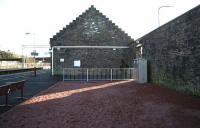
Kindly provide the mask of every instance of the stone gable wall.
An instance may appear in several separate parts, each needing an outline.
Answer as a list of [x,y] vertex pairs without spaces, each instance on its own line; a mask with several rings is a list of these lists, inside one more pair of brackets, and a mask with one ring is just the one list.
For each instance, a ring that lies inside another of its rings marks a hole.
[[[114,68],[127,67],[131,67],[131,61],[134,56],[134,50],[133,41],[130,37],[111,21],[93,7],[92,7],[78,17],[71,23],[64,28],[51,39],[50,40],[51,47],[54,46],[130,46],[130,49],[115,49],[117,50],[109,49],[66,49],[54,50],[54,73],[57,75],[62,74],[62,68],[73,68],[73,60],[81,60],[81,68]],[[65,63],[60,63],[60,57],[65,59]]]
[[116,25],[97,10],[95,8],[91,8],[77,18],[71,23],[64,28],[55,36],[54,35],[54,40],[51,39],[51,46],[60,45],[73,45],[71,46],[78,45],[109,45],[125,46],[127,45],[132,41],[130,37]]
[[142,43],[143,47],[143,53],[142,57],[147,59],[149,63],[149,82],[156,83],[171,87],[181,91],[196,95],[200,95],[200,5],[179,17],[144,36],[139,39],[140,43]]

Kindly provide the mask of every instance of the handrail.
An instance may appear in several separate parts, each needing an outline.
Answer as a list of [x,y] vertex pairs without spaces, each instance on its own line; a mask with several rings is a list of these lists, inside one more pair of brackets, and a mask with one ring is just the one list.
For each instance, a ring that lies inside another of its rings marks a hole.
[[134,68],[64,68],[63,71],[63,81],[68,80],[83,80],[87,81],[92,80],[125,80],[135,80],[137,75],[137,70]]

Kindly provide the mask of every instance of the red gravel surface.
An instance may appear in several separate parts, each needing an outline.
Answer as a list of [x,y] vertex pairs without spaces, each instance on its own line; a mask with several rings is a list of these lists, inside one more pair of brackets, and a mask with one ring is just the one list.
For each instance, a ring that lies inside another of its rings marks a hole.
[[111,82],[95,82],[91,83],[71,82],[61,82],[42,92],[12,109],[9,111],[0,115],[0,128],[200,128],[200,98],[191,97],[160,86],[139,84],[132,81],[115,81]]

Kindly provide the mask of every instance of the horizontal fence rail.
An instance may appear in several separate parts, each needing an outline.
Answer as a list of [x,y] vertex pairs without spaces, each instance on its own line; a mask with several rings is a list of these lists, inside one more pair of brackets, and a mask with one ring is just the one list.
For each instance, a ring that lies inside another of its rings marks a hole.
[[[0,68],[0,75],[4,75],[9,74],[22,72],[33,71],[34,71],[34,68],[25,68],[23,69],[3,69],[1,70]],[[38,70],[42,70],[42,68],[35,68]]]
[[137,77],[137,72],[136,68],[64,68],[63,71],[63,81],[72,80],[82,80],[86,81],[93,80],[135,80]]

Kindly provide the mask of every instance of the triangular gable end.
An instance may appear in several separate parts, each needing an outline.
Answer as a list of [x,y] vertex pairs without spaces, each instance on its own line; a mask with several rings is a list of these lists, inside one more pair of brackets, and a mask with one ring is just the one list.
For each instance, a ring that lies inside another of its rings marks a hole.
[[[103,42],[106,43],[102,45],[111,45],[110,41],[111,42],[115,41],[113,40],[118,40],[115,42],[125,42],[124,46],[133,41],[130,36],[110,20],[92,5],[92,6],[80,15],[78,17],[57,33],[50,40],[51,47],[52,46],[57,45],[92,45],[91,41],[96,43],[99,42]],[[65,44],[64,38],[68,40],[67,44]],[[77,44],[78,41],[81,44]],[[90,42],[90,44],[85,43]],[[120,45],[124,45],[122,44],[117,44]],[[119,36],[117,37],[114,36]],[[116,38],[114,39],[111,38]]]

